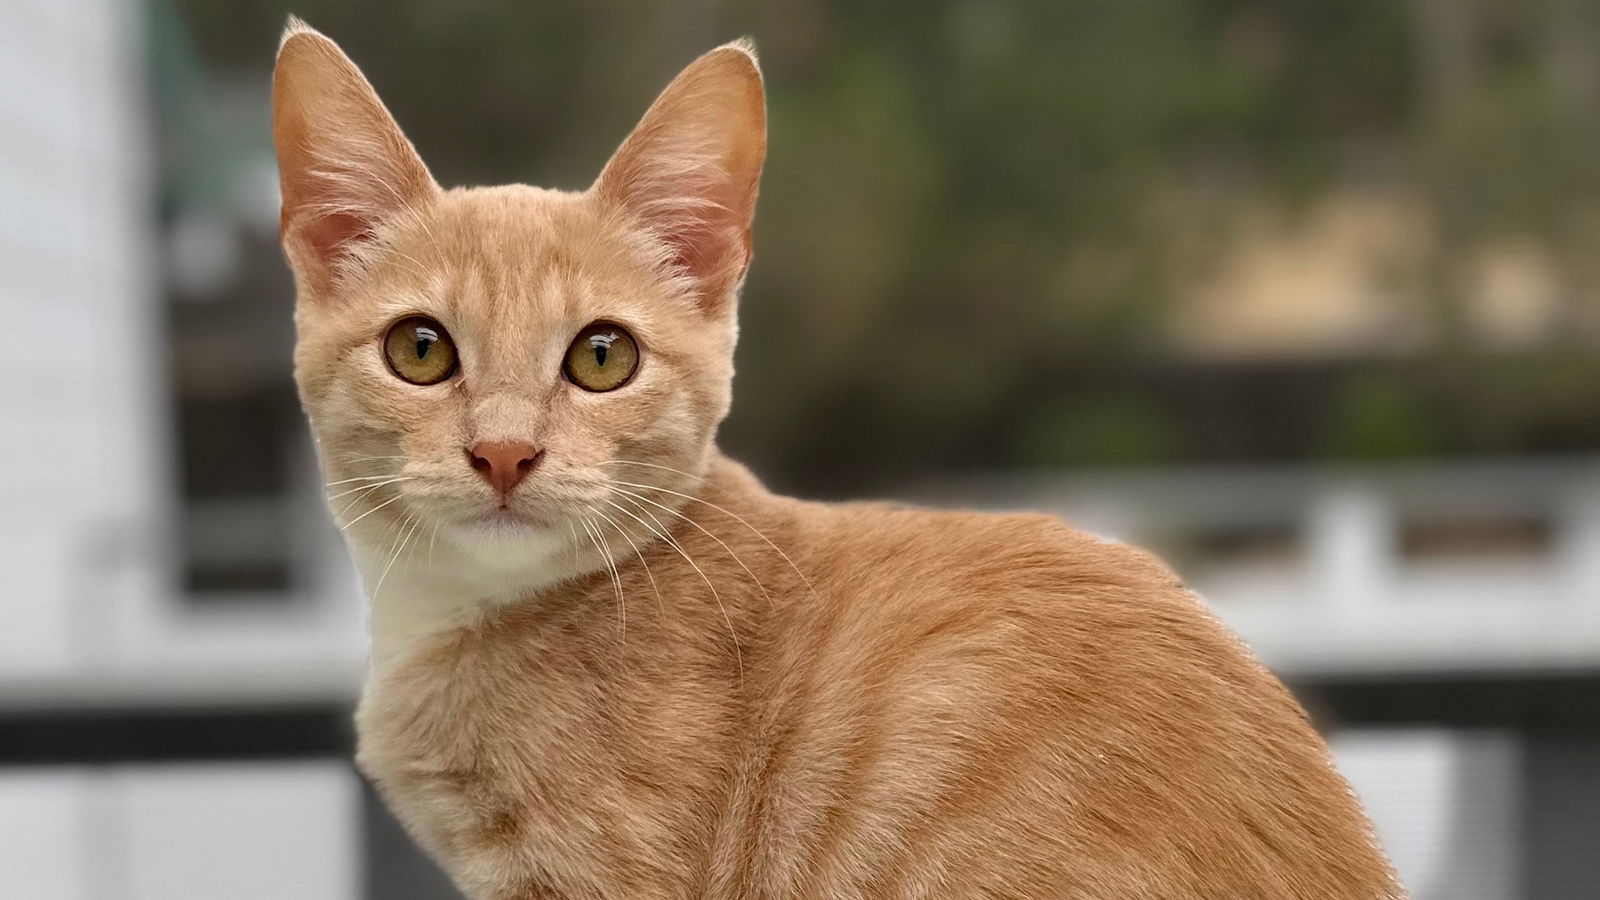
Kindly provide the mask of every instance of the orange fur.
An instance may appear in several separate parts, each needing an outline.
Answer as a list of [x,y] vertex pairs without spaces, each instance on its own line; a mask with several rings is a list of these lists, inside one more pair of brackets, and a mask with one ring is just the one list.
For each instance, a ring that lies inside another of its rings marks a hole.
[[[737,291],[750,257],[750,225],[766,139],[759,73],[747,45],[720,47],[692,65],[665,92],[588,193],[517,187],[441,190],[353,64],[327,39],[296,22],[284,39],[275,80],[275,126],[284,186],[284,242],[299,284],[296,372],[339,516],[373,602],[373,663],[358,716],[361,765],[409,828],[472,898],[1395,898],[1403,895],[1358,806],[1293,699],[1162,565],[1139,551],[1077,533],[1050,519],[808,503],[775,496],[714,449],[713,436],[729,405]],[[642,364],[632,381],[610,393],[589,394],[561,378],[561,357],[575,333],[597,319],[626,326],[640,342]],[[428,315],[450,330],[460,358],[459,374],[436,385],[409,385],[383,367],[384,329],[405,315]],[[535,443],[545,455],[502,507],[462,454],[475,440]]]

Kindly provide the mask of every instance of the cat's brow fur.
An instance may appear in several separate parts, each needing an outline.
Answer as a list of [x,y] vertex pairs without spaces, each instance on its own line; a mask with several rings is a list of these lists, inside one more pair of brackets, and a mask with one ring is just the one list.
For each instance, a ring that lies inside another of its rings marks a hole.
[[[280,49],[273,104],[284,196],[284,241],[298,284],[296,374],[339,517],[372,599],[373,662],[358,716],[359,762],[409,829],[471,898],[716,898],[1391,898],[1403,895],[1359,807],[1294,700],[1157,560],[1042,517],[927,512],[876,504],[819,505],[772,495],[712,443],[729,405],[737,293],[750,258],[750,228],[766,137],[760,77],[749,45],[731,44],[703,56],[670,86],[588,192],[564,193],[522,186],[442,190],[353,64],[324,36],[293,22]],[[611,394],[588,394],[561,378],[561,359],[574,334],[594,320],[617,322],[638,337],[643,362],[632,382]],[[380,342],[389,323],[417,313],[443,322],[459,348],[460,374],[438,385],[411,386],[384,369]],[[496,497],[468,463],[473,441],[528,441],[546,454],[508,502],[515,525],[489,519]]]

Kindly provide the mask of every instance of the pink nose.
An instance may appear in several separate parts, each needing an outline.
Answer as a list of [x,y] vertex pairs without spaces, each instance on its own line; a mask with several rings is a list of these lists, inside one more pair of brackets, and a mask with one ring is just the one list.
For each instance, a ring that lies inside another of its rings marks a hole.
[[466,450],[471,466],[505,499],[536,465],[543,453],[528,443],[509,441],[485,441],[476,443]]

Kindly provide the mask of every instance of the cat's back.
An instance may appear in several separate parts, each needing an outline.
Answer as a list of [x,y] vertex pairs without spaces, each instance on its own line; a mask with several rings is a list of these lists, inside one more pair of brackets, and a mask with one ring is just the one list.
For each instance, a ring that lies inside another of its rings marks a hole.
[[772,896],[897,896],[1378,898],[1401,895],[1350,790],[1329,764],[1324,745],[1287,692],[1161,563],[1142,551],[1078,532],[1049,517],[921,511],[879,504],[807,505],[798,513],[815,591],[795,608],[774,647],[774,704],[786,723],[773,762],[788,801],[773,811],[806,839],[788,853],[773,847]]

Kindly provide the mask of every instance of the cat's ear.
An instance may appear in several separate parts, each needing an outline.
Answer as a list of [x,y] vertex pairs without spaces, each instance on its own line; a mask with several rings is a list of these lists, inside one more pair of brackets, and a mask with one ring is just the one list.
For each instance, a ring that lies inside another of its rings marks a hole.
[[750,44],[740,41],[714,49],[693,62],[664,90],[606,166],[592,189],[603,201],[622,206],[666,244],[670,264],[695,278],[702,306],[718,310],[730,301],[749,265],[752,220],[766,147],[765,105],[761,75]]
[[298,273],[323,291],[329,287],[344,264],[389,216],[431,200],[440,190],[413,147],[357,67],[334,42],[292,17],[279,48],[273,82],[273,124],[282,198],[282,238],[287,256]]

